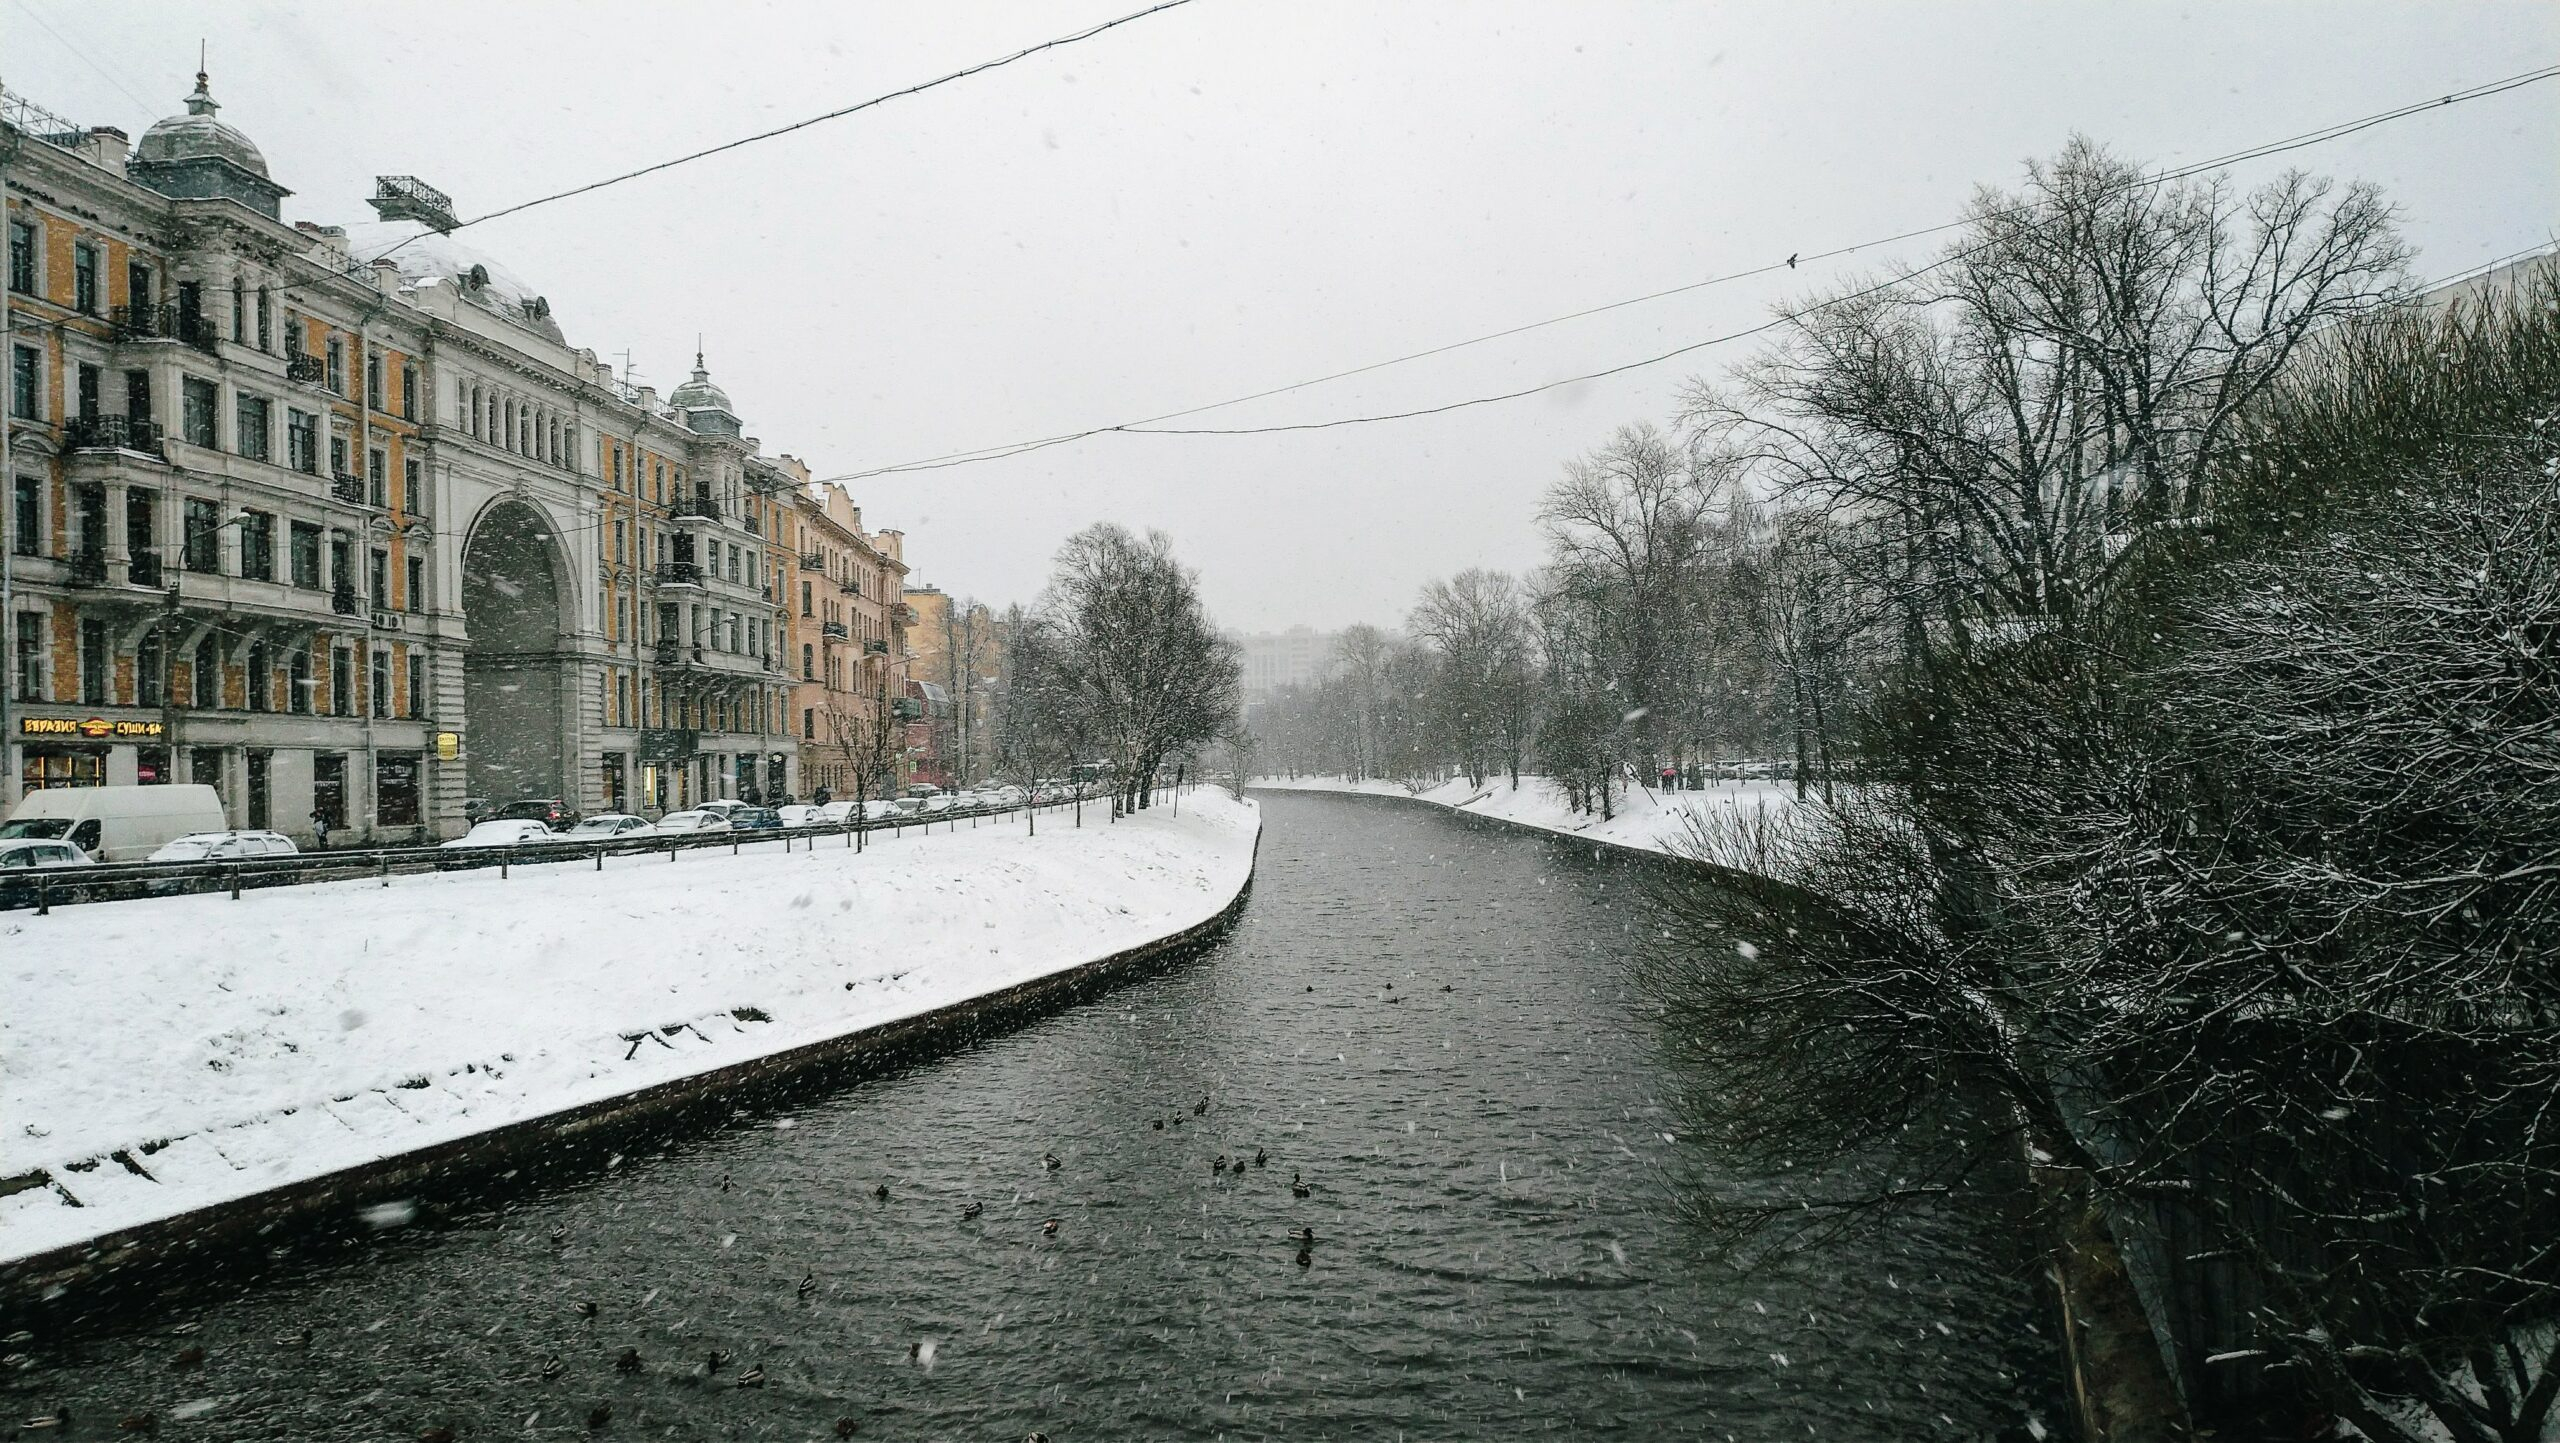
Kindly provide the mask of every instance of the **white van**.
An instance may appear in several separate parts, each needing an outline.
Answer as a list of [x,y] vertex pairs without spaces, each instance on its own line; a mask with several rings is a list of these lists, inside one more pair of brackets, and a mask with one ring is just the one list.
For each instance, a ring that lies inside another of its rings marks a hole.
[[101,862],[141,861],[166,844],[187,835],[230,830],[220,797],[213,787],[198,784],[49,788],[27,794],[0,828],[0,839],[28,838],[69,841]]

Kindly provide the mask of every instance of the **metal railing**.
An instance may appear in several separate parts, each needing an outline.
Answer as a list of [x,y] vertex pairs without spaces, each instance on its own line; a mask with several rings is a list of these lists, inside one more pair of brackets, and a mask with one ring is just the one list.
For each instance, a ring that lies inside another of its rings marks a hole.
[[[1039,817],[1075,808],[1082,802],[1107,803],[1108,790],[1088,790],[1079,796],[1053,797],[996,807],[954,805],[939,811],[905,813],[869,820],[807,826],[543,842],[462,849],[433,844],[327,850],[227,861],[98,864],[10,872],[0,876],[0,910],[32,908],[41,916],[55,906],[219,892],[238,898],[243,891],[321,882],[376,879],[386,887],[394,875],[496,869],[506,879],[514,867],[586,862],[597,872],[614,858],[679,860],[684,853],[724,848],[739,856],[745,847],[779,844],[788,852],[838,838],[849,849],[863,836],[886,833],[894,840],[915,833],[1024,815],[1036,832]],[[1174,788],[1169,780],[1152,791],[1157,798],[1169,797]]]
[[653,575],[660,585],[701,585],[702,573],[700,566],[693,562],[679,561],[659,565],[653,568]]
[[370,504],[366,484],[363,478],[350,474],[341,473],[333,476],[330,483],[331,496],[336,500],[348,504],[362,506]]
[[821,623],[821,632],[823,639],[841,641],[849,639],[849,630],[843,622],[826,621]]
[[825,569],[826,558],[823,552],[807,552],[799,554],[798,563],[803,569],[821,571]]
[[109,318],[119,340],[174,339],[206,352],[219,354],[218,329],[200,313],[188,313],[173,305],[146,305],[115,306],[110,308]]
[[163,428],[154,420],[123,415],[98,415],[72,418],[65,426],[66,444],[71,450],[122,450],[154,455],[162,454]]
[[354,587],[348,584],[339,584],[332,589],[331,604],[333,612],[340,615],[352,616],[360,614],[361,610],[358,595]]
[[321,357],[297,353],[286,356],[286,377],[291,382],[318,385],[326,384],[326,361]]
[[722,515],[710,491],[697,489],[689,499],[681,496],[670,504],[671,518],[679,522],[690,520],[706,520],[717,521]]

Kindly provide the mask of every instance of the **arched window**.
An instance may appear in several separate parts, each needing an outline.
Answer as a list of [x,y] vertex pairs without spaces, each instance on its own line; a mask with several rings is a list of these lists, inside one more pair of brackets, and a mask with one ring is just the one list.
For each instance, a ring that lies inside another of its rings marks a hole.
[[803,643],[803,676],[805,680],[815,680],[814,661],[814,649],[811,644]]

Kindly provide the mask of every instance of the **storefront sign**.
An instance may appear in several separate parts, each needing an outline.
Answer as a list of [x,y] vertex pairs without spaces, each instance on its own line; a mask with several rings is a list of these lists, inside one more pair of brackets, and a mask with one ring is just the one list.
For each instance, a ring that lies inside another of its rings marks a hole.
[[21,734],[27,736],[73,738],[89,740],[160,738],[164,733],[164,724],[159,721],[114,721],[95,717],[83,719],[36,717],[21,717]]
[[434,740],[436,756],[441,760],[451,761],[458,758],[462,739],[458,733],[449,731],[442,731],[435,734]]

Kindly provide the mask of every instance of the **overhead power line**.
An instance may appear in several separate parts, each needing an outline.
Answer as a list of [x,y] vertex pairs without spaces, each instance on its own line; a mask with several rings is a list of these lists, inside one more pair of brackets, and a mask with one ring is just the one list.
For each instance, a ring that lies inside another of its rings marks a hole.
[[[1144,8],[947,74],[820,114],[574,187],[524,201],[465,220],[453,229],[465,228],[651,175],[831,121],[1011,64],[1040,53],[1095,37],[1105,32],[1192,2],[1188,0],[1164,0]],[[423,237],[413,237],[383,252],[388,255]]]
[[[1760,324],[1695,341],[1652,356],[1504,392],[1474,396],[1430,406],[1304,422],[1234,427],[1169,427],[1159,424],[1364,374],[1659,299],[1762,276],[1961,228],[1984,218],[1975,214],[1870,240],[1788,258],[1243,395],[1144,418],[852,472],[845,480],[979,464],[1108,434],[1163,435],[1246,435],[1327,429],[1411,419],[1515,400],[1656,365],[1701,350],[1759,335],[1815,313],[1901,283],[1975,253],[1980,247],[1955,252],[1878,284],[1835,296],[1795,312],[1783,312]],[[2476,100],[2560,76],[2560,64],[2513,75],[2149,174],[2133,185],[2161,184],[2218,168],[2322,144],[2401,119]]]

